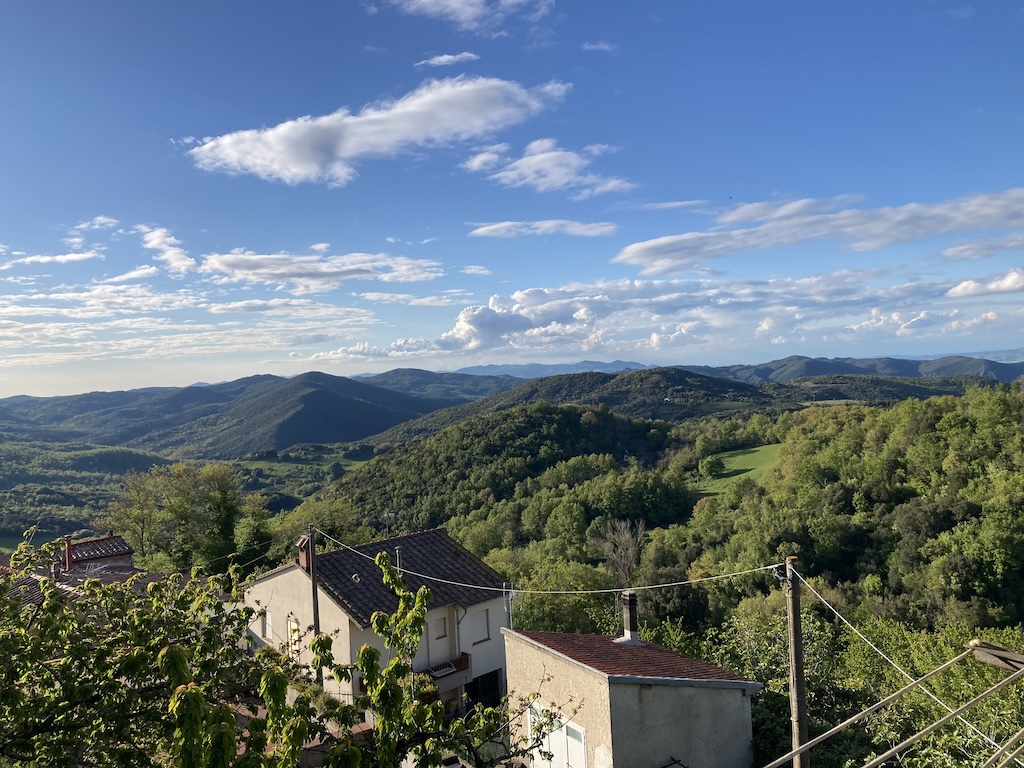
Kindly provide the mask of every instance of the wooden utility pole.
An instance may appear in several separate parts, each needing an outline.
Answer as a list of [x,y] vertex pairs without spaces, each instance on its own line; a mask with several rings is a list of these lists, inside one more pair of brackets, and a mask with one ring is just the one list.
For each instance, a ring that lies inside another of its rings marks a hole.
[[[789,689],[790,695],[792,747],[795,751],[808,741],[808,732],[806,712],[806,696],[804,676],[804,659],[800,607],[800,583],[794,567],[797,557],[791,556],[786,559],[786,589],[789,640],[790,672]],[[792,768],[809,768],[809,755],[805,753],[793,756]]]
[[[318,593],[319,593],[316,556],[315,528],[313,524],[309,524],[307,538],[309,569],[309,575],[311,580],[312,596],[313,639],[319,638],[320,633],[320,623]],[[317,684],[322,687],[323,683],[323,669],[317,666],[316,673]]]

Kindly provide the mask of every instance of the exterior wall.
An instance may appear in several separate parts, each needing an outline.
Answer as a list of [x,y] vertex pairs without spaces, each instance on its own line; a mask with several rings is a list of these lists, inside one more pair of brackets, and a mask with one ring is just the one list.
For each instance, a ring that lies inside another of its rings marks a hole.
[[651,685],[613,681],[610,685],[612,735],[616,756],[629,756],[623,763],[638,768],[661,768],[675,758],[691,768],[750,768],[753,759],[750,699],[742,689],[663,684]]
[[[426,627],[412,668],[418,671],[457,658],[462,651],[471,654],[471,676],[475,677],[498,670],[505,681],[505,652],[501,628],[508,625],[508,617],[502,596],[464,610],[455,605],[428,609]],[[257,618],[250,627],[258,645],[271,645],[298,653],[298,660],[307,664],[312,660],[308,647],[311,638],[312,614],[311,583],[307,573],[296,565],[280,570],[258,581],[247,590],[245,603],[255,609],[266,608],[272,619],[268,637],[263,637],[263,623]],[[333,635],[333,655],[338,663],[351,663],[365,643],[380,650],[382,662],[386,663],[390,652],[379,637],[369,628],[361,628],[321,589],[319,594],[320,632]],[[326,677],[323,685],[327,692],[349,702],[358,692],[358,681],[343,684]],[[288,619],[296,620],[301,631],[302,642],[289,644]],[[437,638],[436,621],[445,619],[446,637]],[[488,640],[481,640],[473,633],[482,627],[485,616]]]
[[[313,624],[311,586],[308,573],[293,565],[256,582],[246,592],[245,603],[255,609],[266,608],[271,618],[269,636],[262,635],[262,623],[258,617],[250,627],[258,645],[268,645],[298,653],[298,660],[307,664],[313,659],[308,647],[312,638],[310,628]],[[338,606],[320,589],[319,596],[320,626],[323,633],[333,635],[333,652],[336,662],[349,664],[353,659],[353,637],[361,631]],[[325,675],[324,690],[346,701],[351,701],[355,692],[354,683],[341,683]],[[289,617],[298,622],[302,642],[289,644]],[[364,640],[355,645],[356,652]]]
[[[588,768],[613,768],[613,746],[612,719],[607,678],[509,633],[505,633],[505,645],[509,694],[515,698],[537,692],[541,694],[538,704],[553,711],[560,711],[562,716],[584,730]],[[638,766],[631,758],[638,756],[626,753],[619,766]],[[521,725],[524,734],[529,727],[528,716],[524,715]]]
[[[501,630],[508,627],[508,616],[503,598],[499,596],[494,599],[471,606],[464,612],[460,609],[456,609],[458,631],[458,646],[456,654],[463,651],[471,654],[471,669],[473,678],[500,669],[503,684],[506,679],[506,656],[504,638]],[[487,626],[486,641],[476,632],[483,624],[485,617]]]

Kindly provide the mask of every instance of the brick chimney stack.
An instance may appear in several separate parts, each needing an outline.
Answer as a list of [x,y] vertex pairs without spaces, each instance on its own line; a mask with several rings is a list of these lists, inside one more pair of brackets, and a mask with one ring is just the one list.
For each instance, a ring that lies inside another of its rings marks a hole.
[[299,567],[308,573],[310,569],[309,548],[309,537],[306,535],[302,535],[295,545],[298,549],[298,563]]
[[627,590],[622,593],[623,605],[623,625],[624,633],[622,637],[615,640],[618,643],[633,645],[642,645],[640,638],[638,626],[637,593],[632,590]]

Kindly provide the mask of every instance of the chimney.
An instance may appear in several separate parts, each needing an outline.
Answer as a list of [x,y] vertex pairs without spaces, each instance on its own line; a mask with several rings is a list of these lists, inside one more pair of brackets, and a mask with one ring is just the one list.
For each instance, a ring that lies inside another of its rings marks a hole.
[[642,645],[639,634],[638,626],[637,595],[635,591],[631,590],[627,590],[622,593],[623,605],[623,615],[624,633],[622,637],[615,640],[618,643],[632,645]]
[[68,572],[73,569],[74,565],[71,539],[73,538],[69,535],[65,535],[65,570]]
[[309,548],[309,537],[306,535],[302,535],[295,545],[299,549],[298,556],[298,563],[299,567],[308,573],[310,569]]

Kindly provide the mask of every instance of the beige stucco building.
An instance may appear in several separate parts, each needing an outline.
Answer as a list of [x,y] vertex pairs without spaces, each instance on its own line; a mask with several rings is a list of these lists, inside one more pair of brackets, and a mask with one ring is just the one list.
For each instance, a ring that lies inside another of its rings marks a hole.
[[[664,768],[681,765],[690,768],[749,768],[752,763],[752,736],[750,697],[763,687],[716,666],[682,656],[657,644],[639,642],[634,622],[623,638],[504,629],[509,693],[514,695],[540,691],[536,706],[561,713],[562,727],[549,735],[543,750],[554,755],[550,761],[534,755],[534,768]],[[524,726],[529,727],[532,714],[526,714]]]
[[[505,657],[501,630],[509,624],[503,579],[439,528],[414,534],[316,555],[320,632],[333,636],[333,656],[338,663],[351,663],[365,643],[380,649],[384,661],[389,656],[381,638],[372,631],[369,620],[375,611],[393,612],[398,606],[396,595],[384,585],[373,557],[386,551],[412,591],[425,584],[434,594],[426,618],[426,627],[412,668],[431,675],[443,699],[453,710],[460,705],[463,692],[476,701],[494,704],[505,690]],[[272,645],[308,664],[311,660],[308,648],[313,623],[312,586],[305,549],[300,548],[300,560],[260,576],[246,592],[246,603],[262,612],[250,628],[258,645]],[[359,692],[359,679],[344,683],[325,678],[324,690],[350,702]]]

